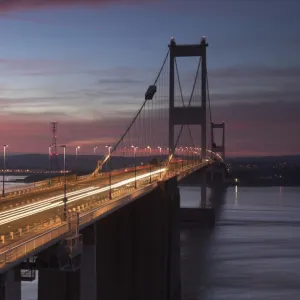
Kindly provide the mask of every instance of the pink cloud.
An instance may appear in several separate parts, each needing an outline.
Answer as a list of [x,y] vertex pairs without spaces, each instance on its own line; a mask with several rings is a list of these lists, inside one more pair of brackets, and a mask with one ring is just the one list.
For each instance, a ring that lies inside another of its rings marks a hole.
[[[67,144],[70,148],[80,145],[82,146],[81,153],[88,154],[92,154],[93,148],[96,144],[99,148],[99,153],[106,151],[105,146],[107,144],[113,144],[121,134],[124,127],[128,124],[128,120],[120,119],[122,120],[90,121],[81,122],[70,121],[58,123],[58,128],[57,139],[58,145],[63,144]],[[49,122],[40,120],[14,120],[2,119],[0,122],[0,138],[4,143],[9,145],[9,151],[12,153],[47,153],[48,146],[51,144],[51,137],[50,118]]]
[[[55,7],[78,6],[91,6],[95,5],[100,6],[113,4],[117,3],[122,4],[139,3],[142,1],[132,0],[26,0],[5,0],[0,2],[0,12],[9,12],[19,10],[30,10],[41,9],[51,7]],[[145,1],[147,0],[142,0]]]
[[[300,154],[300,141],[298,137],[300,126],[298,115],[300,108],[300,103],[272,102],[274,103],[246,104],[240,104],[212,107],[214,122],[226,122],[226,156],[292,155]],[[86,154],[92,154],[93,146],[98,146],[98,153],[106,153],[105,145],[115,143],[127,127],[135,113],[126,112],[126,116],[116,116],[99,120],[91,120],[67,119],[63,116],[57,119],[59,123],[58,128],[58,144],[66,144],[70,147],[70,151],[74,152],[77,145],[82,146],[81,153]],[[37,116],[28,114],[29,115],[1,116],[0,121],[0,140],[6,144],[10,144],[10,152],[39,153],[46,153],[51,140],[50,122],[53,116],[49,114],[49,121],[46,115]],[[161,131],[156,134],[160,144],[160,137],[167,134],[167,127],[157,124]],[[200,137],[199,127],[192,137]],[[144,122],[136,125],[143,130]],[[133,141],[135,136],[131,135]]]

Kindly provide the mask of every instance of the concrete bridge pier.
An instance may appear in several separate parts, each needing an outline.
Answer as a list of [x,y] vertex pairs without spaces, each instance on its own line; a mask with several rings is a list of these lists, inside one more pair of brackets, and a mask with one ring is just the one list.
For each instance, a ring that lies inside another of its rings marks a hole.
[[122,207],[82,230],[83,238],[83,250],[80,269],[73,272],[60,271],[55,260],[55,249],[44,253],[40,257],[40,264],[38,294],[39,300],[130,300],[180,300],[181,296],[180,281],[180,247],[179,224],[179,213],[180,201],[176,177],[160,183],[158,187],[151,192]]
[[[207,168],[203,168],[202,170],[191,175],[183,181],[185,184],[189,184],[201,186],[201,202],[199,208],[181,208],[180,213],[180,220],[183,222],[197,223],[200,227],[213,227],[215,224],[223,197],[226,191],[226,186],[225,182],[226,174],[226,168],[222,165],[217,166],[211,166]],[[207,187],[210,187],[210,195],[209,200],[207,193]]]
[[57,269],[51,268],[39,269],[38,294],[38,300],[48,300],[52,299],[59,300],[80,300],[79,295],[80,288],[79,290],[80,281],[79,279],[80,271],[78,270],[74,272],[64,272]]
[[21,287],[20,270],[19,268],[15,268],[10,270],[5,273],[0,275],[0,299],[3,300],[21,300]]

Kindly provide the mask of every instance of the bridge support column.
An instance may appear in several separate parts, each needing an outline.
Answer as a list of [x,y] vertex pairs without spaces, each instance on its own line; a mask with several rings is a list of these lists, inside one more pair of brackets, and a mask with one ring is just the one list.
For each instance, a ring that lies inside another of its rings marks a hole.
[[20,274],[20,270],[21,269],[18,268],[10,270],[8,272],[0,275],[0,299],[3,300],[21,300],[21,285]]
[[97,254],[95,268],[96,266],[97,280],[97,300],[112,300],[123,299],[125,300],[134,299],[132,290],[134,282],[133,274],[132,261],[134,254],[132,250],[132,220],[130,217],[132,204],[129,204],[111,214],[97,222],[96,226],[97,230],[96,244]]
[[207,207],[207,173],[205,168],[204,168],[202,176],[203,176],[202,182],[201,185],[201,200],[200,207],[205,208]]
[[97,285],[96,276],[96,242],[95,244],[96,236],[95,224],[86,228],[82,231],[83,237],[83,251],[81,257],[81,268],[75,271],[61,271],[56,264],[52,267],[50,262],[56,260],[55,249],[50,250],[49,252],[43,254],[42,260],[47,262],[50,266],[39,269],[38,296],[38,300],[96,300],[96,283]]
[[79,270],[72,272],[64,272],[57,269],[39,269],[38,294],[38,300],[79,300],[80,272]]
[[181,299],[180,270],[179,218],[180,200],[176,177],[168,181],[161,182],[159,188],[154,192],[137,201],[134,208],[134,229],[133,233],[134,245],[134,299],[153,300],[153,299],[162,300],[177,300]]
[[97,232],[96,223],[82,230],[83,238],[83,251],[81,259],[80,280],[80,300],[97,300],[97,284],[96,261],[96,256],[97,252],[96,244]]
[[97,224],[97,255],[96,262],[97,284],[97,300],[113,300],[117,299],[128,300],[180,300],[180,256],[179,233],[179,194],[176,179],[159,184],[161,185],[152,192],[129,204],[101,220]]

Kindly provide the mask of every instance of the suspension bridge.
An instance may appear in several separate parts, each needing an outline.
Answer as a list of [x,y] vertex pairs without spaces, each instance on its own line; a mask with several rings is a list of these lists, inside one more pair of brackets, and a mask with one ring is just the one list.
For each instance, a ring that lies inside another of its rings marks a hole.
[[[20,281],[30,281],[35,279],[37,270],[39,270],[39,299],[108,299],[117,299],[110,281],[105,283],[100,292],[96,282],[105,273],[113,281],[112,268],[126,276],[126,270],[131,270],[130,280],[140,282],[132,272],[129,260],[141,272],[146,263],[141,261],[141,256],[147,252],[149,261],[158,264],[152,256],[158,255],[162,259],[167,259],[163,264],[167,281],[158,290],[171,294],[170,286],[176,281],[169,273],[176,267],[168,260],[177,247],[175,229],[178,224],[175,217],[179,202],[177,182],[195,173],[218,169],[224,171],[225,145],[225,124],[213,122],[210,102],[206,54],[208,45],[204,36],[198,44],[180,45],[172,37],[166,55],[155,79],[147,89],[140,108],[123,134],[113,145],[107,145],[107,154],[90,175],[76,178],[65,175],[64,179],[51,184],[46,181],[25,190],[13,191],[1,199],[0,208],[0,275],[0,299],[20,300]],[[185,95],[182,87],[183,83],[177,61],[178,57],[197,57],[198,61],[190,93]],[[154,250],[150,259],[146,247],[152,247],[143,237],[148,233],[153,238],[155,233],[154,244],[158,242],[166,245],[158,251]],[[201,208],[211,210],[211,204],[207,202],[207,175],[202,179],[201,198]],[[137,287],[128,292],[128,299],[148,299],[146,295],[132,296],[141,286],[136,283]],[[215,129],[222,129],[221,143],[217,144],[215,137]],[[115,280],[116,285],[124,292],[124,282],[120,278]],[[54,284],[61,287],[56,291],[50,287]],[[153,299],[161,299],[155,295],[150,293]],[[127,267],[119,267],[124,263]],[[96,270],[91,267],[96,264]]]

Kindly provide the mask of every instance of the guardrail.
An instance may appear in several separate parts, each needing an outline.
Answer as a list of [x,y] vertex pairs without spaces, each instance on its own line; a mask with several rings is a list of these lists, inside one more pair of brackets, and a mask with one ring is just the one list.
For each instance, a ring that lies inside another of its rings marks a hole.
[[[36,250],[40,247],[50,242],[54,239],[61,237],[67,233],[69,229],[68,222],[61,222],[61,219],[57,218],[56,221],[48,221],[43,223],[38,226],[30,225],[34,227],[29,227],[23,228],[16,233],[20,238],[24,232],[29,233],[31,228],[34,230],[43,229],[45,223],[49,226],[56,226],[56,227],[48,230],[21,243],[16,245],[9,245],[9,248],[0,253],[0,268],[4,267],[8,264],[13,262]],[[68,210],[71,211],[75,211],[81,213],[79,216],[79,223],[81,226],[90,222],[109,211],[121,205],[122,204],[134,199],[137,196],[133,193],[134,196],[128,198],[133,191],[138,192],[132,185],[128,187],[124,187],[117,190],[112,193],[112,197],[117,199],[112,201],[108,201],[107,195],[106,197],[99,195],[88,197],[91,201],[85,204],[79,205]],[[198,169],[206,164],[195,164],[191,169],[191,165],[178,171],[178,169],[167,174],[171,177],[175,174],[186,172],[192,173],[192,170]],[[149,185],[145,179],[140,186]],[[4,241],[10,237],[4,236]],[[159,180],[159,173],[157,176]],[[152,185],[156,183],[157,182],[153,182]],[[59,223],[62,225],[57,225]]]
[[15,182],[19,184],[21,183],[23,185],[13,186],[6,186],[5,189],[6,193],[10,193],[16,191],[28,188],[32,188],[36,186],[35,185],[34,183],[32,184],[20,182]]
[[6,248],[6,245],[10,245],[8,246],[11,247],[13,242],[16,241],[21,238],[23,239],[26,238],[34,233],[38,233],[45,230],[47,228],[57,226],[62,224],[61,218],[59,216],[55,216],[55,217],[49,219],[41,222],[38,222],[22,227],[19,228],[15,231],[10,232],[4,235],[0,235],[0,251],[4,251],[2,250]]
[[59,226],[46,232],[32,238],[22,243],[11,248],[0,254],[0,267],[2,267],[19,259],[23,257],[27,254],[33,251],[46,244],[52,240],[59,237],[68,232],[68,224],[66,223],[64,224]]

